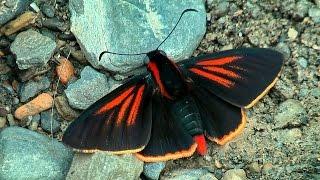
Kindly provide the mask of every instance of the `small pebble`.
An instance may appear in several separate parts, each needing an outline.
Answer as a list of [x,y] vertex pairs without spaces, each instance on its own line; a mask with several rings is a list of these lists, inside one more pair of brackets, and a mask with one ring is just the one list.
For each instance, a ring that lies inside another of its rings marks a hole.
[[272,163],[265,163],[262,168],[262,172],[264,173],[268,173],[273,167]]
[[39,113],[52,107],[52,103],[53,99],[51,95],[47,93],[42,93],[31,101],[19,107],[15,112],[15,117],[20,120],[27,117],[27,116],[31,116]]
[[37,130],[40,120],[41,116],[40,118],[40,114],[35,114],[37,115],[32,116],[32,118],[31,122],[29,126],[29,129],[34,131]]
[[27,11],[14,20],[10,22],[4,26],[0,29],[0,33],[2,33],[8,36],[16,32],[29,25],[33,23],[37,16],[35,13],[28,11]]
[[219,169],[223,167],[221,166],[223,166],[219,160],[215,160],[215,166]]
[[54,17],[55,18],[49,18],[42,21],[42,25],[45,27],[54,31],[65,31],[66,29],[65,25],[62,21],[58,21],[60,20],[58,19]]
[[59,96],[55,98],[55,106],[58,112],[62,117],[63,119],[68,120],[70,121],[75,119],[75,118],[79,116],[79,113],[71,108],[68,103],[67,99],[63,96]]
[[204,175],[199,178],[199,180],[218,180],[212,173],[208,173]]
[[7,119],[9,123],[10,126],[15,126],[16,124],[15,119],[14,121],[14,116],[11,114],[7,114]]
[[288,36],[290,40],[295,40],[297,38],[298,34],[298,32],[293,28],[289,28],[288,32]]
[[298,58],[298,63],[301,67],[306,68],[307,68],[308,64],[308,62],[305,58],[301,57]]
[[53,6],[48,4],[44,3],[41,8],[43,13],[48,17],[50,18],[54,17],[55,13],[55,10]]
[[261,166],[256,162],[254,162],[248,165],[248,167],[249,171],[257,173],[260,173],[261,171]]
[[242,169],[232,169],[227,171],[226,171],[221,180],[243,180],[247,179],[245,171]]
[[0,106],[0,117],[6,117],[6,116],[9,112],[9,108],[8,107],[4,107]]
[[310,8],[308,12],[309,15],[315,23],[319,24],[320,22],[320,8]]
[[34,11],[38,13],[39,11],[40,13],[40,7],[39,9],[38,5],[34,2],[30,4],[30,6]]
[[36,80],[31,80],[26,83],[23,83],[19,91],[20,100],[21,102],[25,102],[29,100],[29,99],[33,97],[40,92],[48,88],[49,88],[50,84],[50,80],[46,77],[40,77],[39,80],[35,81]]
[[73,76],[74,78],[74,72],[75,72],[74,68],[72,64],[69,60],[64,57],[61,57],[59,61],[60,64],[56,67],[56,71],[58,76],[60,77],[60,81],[64,84],[66,85]]
[[165,167],[165,162],[158,162],[156,163],[145,163],[144,166],[143,174],[147,177],[153,180],[155,180],[159,179],[160,174]]
[[81,63],[82,64],[83,64],[87,63],[87,59],[85,58],[84,53],[80,50],[76,50],[73,48],[69,49],[71,50],[70,53],[71,51],[71,56]]
[[52,110],[48,110],[48,111],[41,112],[41,126],[43,130],[49,133],[55,133],[59,131],[60,129],[60,122],[58,121],[57,120],[56,114],[53,111],[53,115],[51,111]]
[[6,127],[5,126],[7,121],[6,117],[1,117],[0,115],[0,128]]

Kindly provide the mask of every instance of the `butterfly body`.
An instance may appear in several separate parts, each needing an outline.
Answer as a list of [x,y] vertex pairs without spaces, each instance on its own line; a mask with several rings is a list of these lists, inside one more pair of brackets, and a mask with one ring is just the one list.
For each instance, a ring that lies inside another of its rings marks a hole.
[[218,144],[222,145],[234,139],[245,128],[246,120],[245,109],[252,106],[267,93],[277,80],[283,64],[283,55],[271,49],[255,48],[246,48],[244,49],[235,49],[192,58],[176,63],[172,61],[161,51],[157,50],[146,53],[149,61],[146,65],[147,73],[135,76],[113,91],[93,104],[80,115],[75,121],[70,124],[63,137],[63,142],[68,145],[83,152],[108,151],[115,154],[135,153],[138,158],[146,162],[163,161],[191,156],[196,151],[202,155],[206,153],[206,146],[205,137]]

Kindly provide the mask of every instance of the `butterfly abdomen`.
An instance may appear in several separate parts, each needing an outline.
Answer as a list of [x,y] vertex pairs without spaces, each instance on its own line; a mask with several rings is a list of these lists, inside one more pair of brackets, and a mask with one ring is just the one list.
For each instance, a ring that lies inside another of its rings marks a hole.
[[181,124],[185,131],[186,131],[192,136],[198,135],[199,134],[203,134],[203,128],[202,126],[200,113],[195,101],[192,97],[186,96],[182,98],[173,102],[170,106],[171,112],[175,119],[179,122],[181,122]]

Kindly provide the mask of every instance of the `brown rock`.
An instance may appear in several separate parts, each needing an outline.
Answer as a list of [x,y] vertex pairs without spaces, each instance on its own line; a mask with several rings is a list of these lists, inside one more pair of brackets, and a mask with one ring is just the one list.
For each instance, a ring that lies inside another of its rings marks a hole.
[[68,103],[66,98],[63,96],[59,96],[55,98],[55,106],[58,112],[64,119],[69,120],[73,120],[80,115],[79,114],[79,113],[71,108]]
[[37,114],[52,107],[52,103],[53,99],[51,95],[47,93],[42,93],[31,101],[23,105],[16,110],[14,116],[18,119],[20,120],[27,117],[28,116],[36,115]]
[[63,84],[67,84],[69,80],[73,77],[74,77],[74,71],[75,71],[73,66],[71,62],[67,59],[63,57],[61,57],[59,61],[61,63],[57,66],[56,70],[57,74],[60,78],[60,80]]
[[0,128],[6,127],[5,126],[7,121],[6,117],[0,117]]
[[29,25],[33,23],[37,16],[38,15],[32,12],[28,11],[18,17],[14,20],[10,22],[1,28],[0,31],[1,33],[6,35],[7,36],[8,36],[16,32]]

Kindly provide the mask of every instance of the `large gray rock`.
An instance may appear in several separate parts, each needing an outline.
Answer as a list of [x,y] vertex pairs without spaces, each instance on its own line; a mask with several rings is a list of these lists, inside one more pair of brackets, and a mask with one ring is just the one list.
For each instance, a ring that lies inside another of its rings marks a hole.
[[105,95],[109,92],[110,92],[113,87],[109,85],[114,83],[114,81],[110,80],[103,74],[98,72],[91,67],[87,66],[82,70],[81,74],[81,78],[68,86],[65,92],[68,99],[69,104],[74,108],[81,109],[85,109],[93,103]]
[[69,180],[89,180],[87,179],[94,180],[123,180],[121,179],[129,180],[133,180],[138,179],[143,169],[143,162],[139,161],[138,159],[131,155],[126,155],[120,156],[114,155],[104,152],[100,152],[92,154],[75,154],[72,164],[66,179]]
[[72,151],[59,142],[33,131],[18,127],[8,127],[0,132],[0,179],[10,180],[39,179],[64,179],[67,173],[71,163],[73,155]]
[[11,50],[15,55],[16,53],[16,62],[18,66],[19,69],[27,69],[31,67],[37,66],[41,66],[45,65],[53,54],[56,47],[56,44],[53,40],[46,36],[44,36],[36,31],[29,29],[29,30],[19,33],[14,41],[11,45]]
[[0,26],[1,26],[6,23],[10,20],[14,18],[20,14],[25,10],[29,7],[27,6],[34,0],[1,0],[0,3]]
[[160,48],[175,60],[179,60],[184,59],[190,56],[198,45],[206,30],[206,14],[203,0],[183,0],[185,1],[175,0],[156,1],[152,0],[140,1],[123,0],[125,1],[99,0],[88,1],[78,0],[70,0],[71,24],[71,30],[76,37],[89,62],[96,68],[105,68],[111,71],[122,72],[126,72],[143,64],[144,55],[136,56],[124,56],[105,54],[100,62],[98,60],[100,53],[106,50],[119,53],[134,53],[147,52],[155,49],[166,37],[173,28],[181,14],[186,8],[194,8],[200,12],[188,12],[184,15],[177,28]]

